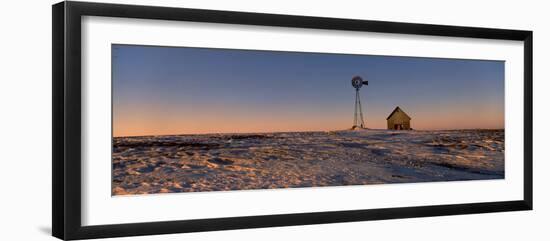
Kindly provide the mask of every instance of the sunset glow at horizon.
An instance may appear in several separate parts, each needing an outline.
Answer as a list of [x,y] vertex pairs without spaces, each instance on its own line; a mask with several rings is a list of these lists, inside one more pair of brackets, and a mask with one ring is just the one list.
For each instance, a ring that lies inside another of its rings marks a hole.
[[386,129],[386,118],[397,105],[412,118],[411,127],[417,130],[458,129],[504,129],[504,61],[498,61],[336,54],[174,47],[166,47],[127,45],[112,45],[113,136],[175,135],[180,134],[281,132],[300,131],[328,131],[349,129],[352,125],[355,90],[351,85],[351,78],[357,74],[369,82],[369,86],[363,86],[360,91],[366,128]]

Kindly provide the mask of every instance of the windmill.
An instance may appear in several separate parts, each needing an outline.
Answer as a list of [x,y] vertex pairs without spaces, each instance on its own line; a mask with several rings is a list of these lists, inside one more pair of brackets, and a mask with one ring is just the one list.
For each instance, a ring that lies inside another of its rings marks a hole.
[[361,128],[365,128],[365,127],[362,110],[360,98],[359,91],[363,84],[364,85],[368,85],[368,81],[363,81],[363,79],[359,76],[354,76],[351,81],[352,82],[352,86],[356,89],[355,108],[354,113],[354,120],[353,125],[351,129]]

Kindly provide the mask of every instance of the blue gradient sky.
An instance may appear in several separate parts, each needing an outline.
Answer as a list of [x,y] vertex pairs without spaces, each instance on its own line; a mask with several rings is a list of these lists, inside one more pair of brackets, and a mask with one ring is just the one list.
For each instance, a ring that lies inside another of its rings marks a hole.
[[398,105],[412,117],[411,125],[415,129],[504,128],[504,62],[471,60],[331,54],[190,48],[113,45],[113,128],[115,136],[204,133],[333,130],[350,128],[353,121],[354,88],[350,85],[352,76],[359,75],[369,81],[369,85],[360,89],[366,125],[371,128],[385,128],[387,115]]

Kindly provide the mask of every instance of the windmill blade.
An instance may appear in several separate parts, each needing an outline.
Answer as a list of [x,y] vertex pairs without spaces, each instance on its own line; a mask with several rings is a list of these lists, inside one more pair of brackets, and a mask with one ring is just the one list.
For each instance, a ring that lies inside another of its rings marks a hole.
[[352,82],[352,86],[357,89],[361,88],[361,87],[363,83],[363,79],[359,76],[354,76],[351,81]]

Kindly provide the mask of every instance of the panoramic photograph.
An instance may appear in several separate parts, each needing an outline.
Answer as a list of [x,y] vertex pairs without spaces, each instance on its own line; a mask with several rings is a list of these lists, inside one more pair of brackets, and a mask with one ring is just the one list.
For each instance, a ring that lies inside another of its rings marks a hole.
[[338,186],[505,179],[504,134],[504,61],[347,54],[134,45],[113,44],[112,49],[112,156],[111,195],[127,195],[292,188],[330,187]]

